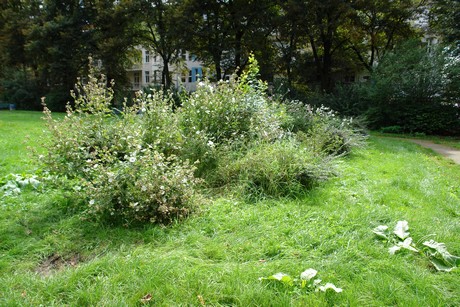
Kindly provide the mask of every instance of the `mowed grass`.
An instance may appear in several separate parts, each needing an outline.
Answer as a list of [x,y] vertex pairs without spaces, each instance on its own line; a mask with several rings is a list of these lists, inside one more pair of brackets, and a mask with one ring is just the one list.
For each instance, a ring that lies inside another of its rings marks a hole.
[[[59,190],[25,191],[17,198],[0,198],[0,306],[62,305],[81,306],[131,306],[148,304],[156,306],[263,306],[460,306],[460,269],[447,273],[438,273],[431,268],[428,260],[421,255],[407,252],[389,256],[388,247],[374,236],[371,229],[383,223],[391,227],[399,220],[408,220],[415,243],[430,239],[445,243],[452,254],[460,256],[460,167],[416,145],[404,141],[372,137],[367,147],[342,160],[339,165],[340,175],[306,193],[304,197],[249,202],[227,196],[211,198],[203,204],[201,210],[185,220],[166,227],[153,225],[132,229],[97,224],[83,220],[75,207],[79,201]],[[39,120],[41,114],[14,112],[0,114],[2,150],[0,175],[12,172],[34,172],[38,165],[25,156],[26,144],[17,143],[28,132],[33,138],[29,145],[37,146],[42,138],[43,125]],[[298,292],[258,281],[259,277],[281,272],[297,277],[301,272],[310,267],[318,270],[318,277],[343,289],[342,294]]]
[[446,136],[441,136],[435,137],[427,135],[418,135],[398,134],[390,133],[372,132],[373,137],[374,136],[400,138],[404,138],[424,140],[431,141],[436,144],[444,145],[450,147],[455,148],[460,150],[460,137]]

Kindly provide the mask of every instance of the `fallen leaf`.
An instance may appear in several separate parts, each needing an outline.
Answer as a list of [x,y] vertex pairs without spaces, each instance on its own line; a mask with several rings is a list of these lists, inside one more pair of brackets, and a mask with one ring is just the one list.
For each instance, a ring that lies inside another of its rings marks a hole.
[[152,295],[150,293],[148,294],[147,294],[140,299],[140,302],[146,304],[144,303],[148,303],[152,298]]
[[204,306],[205,306],[205,302],[203,297],[200,295],[197,296],[197,297],[200,302],[201,305]]

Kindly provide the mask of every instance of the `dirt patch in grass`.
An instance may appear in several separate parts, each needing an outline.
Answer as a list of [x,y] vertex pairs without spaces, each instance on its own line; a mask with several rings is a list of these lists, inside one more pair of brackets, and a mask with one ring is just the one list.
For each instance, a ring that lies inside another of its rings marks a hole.
[[39,266],[37,267],[36,272],[43,276],[50,276],[55,272],[63,269],[66,267],[75,267],[81,262],[81,258],[79,254],[76,254],[65,257],[61,256],[57,254],[53,253],[41,262]]

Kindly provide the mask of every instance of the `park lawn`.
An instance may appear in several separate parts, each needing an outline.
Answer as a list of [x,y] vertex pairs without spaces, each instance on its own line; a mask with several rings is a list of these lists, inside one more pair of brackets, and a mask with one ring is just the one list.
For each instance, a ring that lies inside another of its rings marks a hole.
[[371,133],[374,136],[381,137],[406,138],[424,140],[430,141],[436,144],[439,144],[458,149],[460,150],[460,137],[446,136],[435,136],[425,135],[413,134],[415,135],[403,134],[386,133],[376,132],[376,131]]
[[[460,167],[414,144],[399,140],[371,137],[367,146],[339,162],[339,175],[299,197],[256,201],[252,202],[227,195],[209,196],[200,210],[187,219],[168,226],[149,225],[133,229],[97,224],[83,219],[76,207],[79,201],[63,191],[47,188],[39,191],[25,190],[19,197],[0,198],[0,305],[74,305],[125,306],[149,304],[156,306],[199,305],[218,306],[313,306],[336,305],[367,306],[460,306],[460,269],[446,273],[437,273],[423,255],[404,251],[393,256],[388,253],[388,247],[371,232],[378,224],[393,227],[398,220],[408,220],[412,237],[419,247],[426,240],[433,239],[445,243],[452,255],[460,255]],[[27,144],[19,142],[28,133],[32,138],[28,145],[37,146],[43,138],[40,114],[25,112],[0,113],[1,153],[0,177],[12,172],[36,173],[38,165],[25,154]],[[308,267],[318,270],[318,278],[342,288],[343,293],[296,291],[290,288],[257,280],[279,272],[296,277]]]

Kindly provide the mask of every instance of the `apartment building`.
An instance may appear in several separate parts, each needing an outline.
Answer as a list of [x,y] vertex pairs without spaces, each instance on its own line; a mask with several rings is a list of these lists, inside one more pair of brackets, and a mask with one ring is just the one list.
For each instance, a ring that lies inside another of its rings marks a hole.
[[[138,91],[149,86],[157,86],[161,85],[162,77],[163,63],[161,57],[148,49],[143,47],[138,47],[138,49],[142,55],[142,57],[136,61],[134,65],[127,70],[127,75],[130,81],[132,91]],[[197,60],[196,56],[186,51],[180,53],[180,58],[174,64],[170,64],[169,69],[172,78],[172,82],[176,88],[183,88],[188,91],[195,91],[198,81],[203,78],[203,67],[201,62]]]

